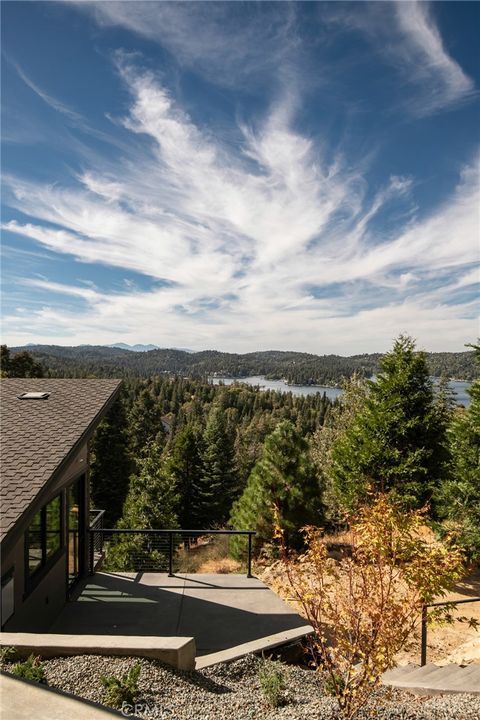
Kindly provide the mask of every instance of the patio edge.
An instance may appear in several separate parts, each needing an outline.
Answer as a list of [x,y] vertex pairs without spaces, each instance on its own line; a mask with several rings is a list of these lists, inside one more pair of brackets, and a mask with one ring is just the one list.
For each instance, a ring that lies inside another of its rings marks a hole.
[[299,627],[281,632],[223,650],[205,655],[201,656],[197,656],[195,666],[197,670],[203,669],[219,663],[233,661],[242,657],[250,653],[256,653],[274,648],[300,639],[312,633],[314,629],[309,625]]
[[182,670],[190,670],[195,668],[196,643],[193,637],[124,636],[110,635],[80,635],[1,632],[0,637],[0,645],[14,647],[19,657],[26,657],[32,653],[45,658],[90,654],[112,656],[131,656],[156,659]]

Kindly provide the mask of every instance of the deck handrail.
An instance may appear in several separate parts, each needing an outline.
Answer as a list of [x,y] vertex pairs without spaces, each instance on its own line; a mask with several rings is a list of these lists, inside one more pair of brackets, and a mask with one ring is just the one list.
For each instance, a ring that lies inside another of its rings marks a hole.
[[[241,535],[248,536],[248,548],[247,577],[252,579],[252,538],[256,535],[256,531],[251,530],[187,529],[180,528],[172,529],[154,529],[114,528],[94,527],[91,525],[87,531],[92,535],[90,546],[92,549],[98,542],[98,536],[103,551],[103,542],[105,534],[133,534],[156,535],[164,536],[168,537],[168,575],[173,578],[174,536],[180,534],[187,537],[192,537],[208,535],[233,535],[237,536]],[[91,575],[95,570],[93,554],[91,551],[90,560],[90,564]]]
[[461,604],[476,602],[480,602],[480,597],[476,597],[474,598],[470,598],[458,600],[434,602],[435,603],[425,603],[422,605],[421,618],[421,656],[420,665],[425,667],[427,660],[427,635],[428,613],[428,608],[433,607],[437,607],[449,605],[455,606]]
[[95,568],[99,566],[105,555],[103,547],[103,536],[101,533],[103,526],[105,511],[104,509],[90,509],[89,512],[90,519],[89,523],[88,532],[92,534],[89,537],[89,559],[90,573],[93,573]]

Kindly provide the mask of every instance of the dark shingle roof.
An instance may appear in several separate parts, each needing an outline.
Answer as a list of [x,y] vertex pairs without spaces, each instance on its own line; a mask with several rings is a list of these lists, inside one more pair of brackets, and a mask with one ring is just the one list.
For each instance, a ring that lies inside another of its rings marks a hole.
[[[91,432],[106,406],[121,384],[120,380],[84,379],[38,379],[10,378],[0,380],[1,406],[1,432],[0,535],[2,539],[14,525],[79,441]],[[17,399],[24,392],[50,392],[48,400],[37,400]]]

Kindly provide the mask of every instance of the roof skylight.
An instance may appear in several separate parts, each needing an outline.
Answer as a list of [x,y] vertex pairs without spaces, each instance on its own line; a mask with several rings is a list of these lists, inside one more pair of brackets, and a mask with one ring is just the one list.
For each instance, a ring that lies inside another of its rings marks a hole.
[[18,396],[18,399],[31,400],[47,400],[50,394],[49,392],[26,392]]

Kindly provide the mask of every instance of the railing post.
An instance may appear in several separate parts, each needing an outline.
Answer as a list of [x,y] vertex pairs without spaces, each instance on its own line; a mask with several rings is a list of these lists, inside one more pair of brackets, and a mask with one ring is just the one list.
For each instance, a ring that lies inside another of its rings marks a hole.
[[170,578],[174,575],[173,570],[173,534],[171,531],[169,534],[169,570],[168,574]]
[[421,656],[420,665],[425,667],[427,660],[427,605],[423,603],[422,607],[421,620]]
[[252,557],[252,535],[249,531],[248,536],[248,563],[247,574],[247,578],[252,578],[253,576],[251,571]]

